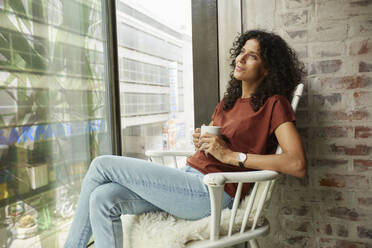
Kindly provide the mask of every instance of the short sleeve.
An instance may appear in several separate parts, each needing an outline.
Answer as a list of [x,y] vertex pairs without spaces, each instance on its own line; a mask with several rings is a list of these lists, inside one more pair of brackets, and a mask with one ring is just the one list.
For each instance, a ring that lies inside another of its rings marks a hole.
[[287,98],[283,96],[279,96],[277,100],[274,102],[273,107],[270,126],[270,135],[273,134],[277,127],[281,125],[281,124],[289,121],[294,122],[295,122],[295,117],[294,112],[290,103]]
[[213,121],[218,113],[222,107],[223,103],[223,100],[221,100],[217,105],[212,115],[212,121]]

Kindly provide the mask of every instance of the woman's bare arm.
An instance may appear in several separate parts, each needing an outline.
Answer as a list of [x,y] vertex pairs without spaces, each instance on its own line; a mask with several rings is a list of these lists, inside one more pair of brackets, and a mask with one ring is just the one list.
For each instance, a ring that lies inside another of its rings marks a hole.
[[[276,136],[280,146],[282,149],[282,154],[276,155],[277,154],[267,155],[247,154],[247,158],[244,163],[245,167],[254,169],[267,170],[272,170],[291,175],[298,177],[304,177],[306,174],[306,158],[303,146],[301,140],[300,136],[297,130],[292,122],[285,122],[278,127],[275,131]],[[231,152],[229,158],[229,164],[232,164],[238,166],[238,152]]]
[[[244,163],[245,168],[264,170],[272,170],[298,177],[304,177],[306,174],[306,158],[300,136],[297,130],[292,122],[285,122],[278,127],[275,132],[278,142],[282,149],[282,154],[263,155],[251,154],[247,154],[247,158]],[[221,162],[237,166],[239,166],[238,157],[239,152],[235,152],[230,150],[223,139],[215,135],[209,134],[204,134],[199,140],[197,147],[212,155]]]

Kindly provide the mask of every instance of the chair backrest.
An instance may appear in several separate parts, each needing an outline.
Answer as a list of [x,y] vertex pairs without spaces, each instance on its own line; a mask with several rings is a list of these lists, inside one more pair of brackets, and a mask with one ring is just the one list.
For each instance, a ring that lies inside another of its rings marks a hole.
[[[261,215],[262,209],[267,206],[271,199],[272,192],[277,178],[272,180],[267,181],[263,181],[254,183],[253,188],[247,198],[242,201],[239,207],[245,209],[245,211],[240,230],[240,234],[244,232],[248,223],[248,222],[252,222],[251,230],[255,229]],[[292,98],[291,105],[294,112],[296,112],[298,104],[303,92],[304,84],[301,83],[296,87]],[[231,214],[229,226],[228,236],[232,236],[232,230],[234,225],[236,210],[238,208],[239,202],[238,200],[234,201],[233,210]],[[241,192],[242,188],[242,183],[238,183],[238,188],[236,192],[235,199],[240,199]],[[276,154],[281,154],[282,150],[278,144]]]
[[[296,112],[299,101],[302,95],[304,87],[304,86],[303,82],[296,87],[292,98],[291,105],[294,112]],[[269,202],[271,198],[271,194],[276,180],[273,180],[268,191],[268,195],[266,197],[265,203]],[[282,152],[282,150],[280,146],[278,145],[276,152],[276,154],[281,154]]]

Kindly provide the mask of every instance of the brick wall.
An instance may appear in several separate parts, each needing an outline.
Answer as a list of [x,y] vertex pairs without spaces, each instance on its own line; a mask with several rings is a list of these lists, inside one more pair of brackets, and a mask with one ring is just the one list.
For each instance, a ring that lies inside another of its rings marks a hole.
[[[302,179],[286,176],[278,182],[269,212],[273,229],[267,239],[260,241],[262,247],[272,247],[367,248],[372,248],[372,0],[264,0],[276,4],[273,11],[274,23],[272,29],[289,42],[297,51],[302,61],[306,64],[308,71],[305,93],[302,99],[297,113],[298,127],[305,145],[308,159],[308,176]],[[265,17],[256,21],[257,27],[265,27]],[[260,11],[259,7],[253,11]]]

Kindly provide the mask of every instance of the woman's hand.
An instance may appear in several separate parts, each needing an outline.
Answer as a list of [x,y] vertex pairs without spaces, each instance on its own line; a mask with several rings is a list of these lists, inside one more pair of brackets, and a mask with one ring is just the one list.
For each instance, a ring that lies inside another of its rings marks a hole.
[[201,128],[196,128],[195,131],[192,136],[193,136],[193,143],[196,149],[200,148],[199,147],[199,140],[200,136]]
[[232,152],[228,147],[225,141],[219,136],[208,133],[205,133],[204,135],[200,137],[198,145],[199,149],[204,151],[206,155],[210,154],[218,160],[224,163],[226,163],[226,159],[228,159],[228,155]]

